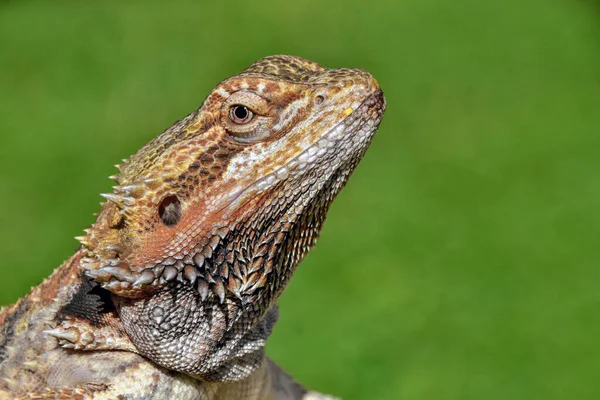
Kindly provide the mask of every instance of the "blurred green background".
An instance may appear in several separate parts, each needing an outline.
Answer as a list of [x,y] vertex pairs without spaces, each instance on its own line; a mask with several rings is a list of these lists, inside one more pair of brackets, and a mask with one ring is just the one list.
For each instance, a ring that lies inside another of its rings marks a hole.
[[78,244],[71,238],[92,222],[92,213],[98,210],[99,193],[110,191],[112,166],[197,107],[215,84],[263,56],[281,53],[299,55],[330,67],[361,67],[375,74],[386,94],[389,108],[378,135],[353,178],[332,207],[318,246],[304,262],[280,302],[282,317],[268,346],[268,353],[306,386],[350,399],[600,399],[600,268],[600,183],[600,9],[597,1],[555,0],[456,1],[424,0],[322,2],[318,0],[197,2],[87,2],[19,0],[0,3],[0,239],[0,304],[12,303],[67,258]]

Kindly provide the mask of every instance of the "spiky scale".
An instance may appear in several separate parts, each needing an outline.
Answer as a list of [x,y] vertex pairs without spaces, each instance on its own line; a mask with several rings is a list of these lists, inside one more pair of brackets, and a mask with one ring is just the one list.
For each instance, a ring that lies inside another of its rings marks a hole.
[[215,282],[215,278],[210,270],[206,270],[204,276],[205,280],[211,284],[214,284]]
[[167,281],[173,281],[177,276],[178,272],[176,268],[172,266],[168,266],[163,269],[162,277]]
[[193,260],[195,264],[198,268],[202,268],[204,265],[205,257],[200,252],[193,257]]
[[262,244],[259,248],[257,252],[255,252],[254,257],[258,258],[259,257],[263,257],[268,254],[269,246],[266,244]]
[[221,275],[223,279],[228,279],[229,275],[229,264],[227,263],[222,263],[221,266],[220,271],[220,275]]
[[189,281],[192,285],[194,284],[198,276],[197,272],[195,267],[191,265],[188,265],[184,267],[183,272],[183,277]]
[[202,255],[203,254],[205,258],[209,259],[211,258],[213,253],[213,249],[210,245],[206,245],[202,251]]
[[232,274],[227,281],[226,289],[231,293],[237,298],[241,300],[242,299],[241,292],[241,285],[239,279],[237,279]]
[[139,277],[133,284],[135,286],[146,285],[151,283],[156,279],[155,275],[153,271],[149,269],[145,269]]
[[202,301],[204,301],[207,299],[209,292],[209,285],[205,280],[198,278],[196,284],[196,288],[198,292],[200,295]]
[[222,227],[218,229],[214,232],[221,238],[224,239],[227,235],[229,231],[229,228],[227,227]]
[[127,196],[130,196],[134,198],[138,198],[142,197],[145,193],[147,188],[145,184],[141,183],[133,183],[135,184],[124,185],[119,187],[120,190],[124,192]]
[[115,193],[101,193],[100,195],[110,202],[114,203],[117,207],[121,208],[121,209],[125,207],[124,198],[123,196],[114,194]]
[[236,260],[233,264],[233,266],[232,275],[236,277],[237,279],[241,279],[243,278],[243,274],[240,268],[240,262]]
[[84,246],[89,248],[90,246],[91,248],[91,242],[90,242],[88,237],[86,236],[75,236],[77,237],[73,237],[78,241]]
[[222,281],[220,277],[215,277],[214,280],[213,292],[215,293],[219,300],[221,304],[224,302],[225,298],[225,288]]
[[160,179],[152,178],[146,178],[145,180],[144,178],[144,182],[148,188],[148,189],[153,190],[157,189],[160,185],[161,181]]
[[216,236],[212,236],[209,242],[209,245],[212,250],[215,250],[219,243],[220,243],[221,239],[218,235],[214,235]]
[[56,328],[54,329],[46,330],[45,333],[54,337],[61,340],[65,340],[74,343],[79,339],[79,335],[75,329],[70,329]]
[[108,178],[112,180],[117,183],[120,183],[121,179],[120,175],[116,174],[109,176]]

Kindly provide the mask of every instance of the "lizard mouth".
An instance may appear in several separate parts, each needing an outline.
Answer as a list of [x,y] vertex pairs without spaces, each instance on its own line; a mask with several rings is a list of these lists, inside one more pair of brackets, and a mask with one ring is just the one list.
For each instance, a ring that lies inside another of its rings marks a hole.
[[385,98],[382,91],[379,89],[364,100],[356,109],[319,138],[315,143],[293,158],[285,165],[246,187],[231,194],[222,210],[227,208],[229,212],[235,210],[248,199],[271,188],[275,185],[286,180],[292,175],[297,176],[318,165],[320,160],[333,161],[334,168],[329,169],[329,174],[334,174],[341,164],[348,160],[357,159],[366,151],[372,139],[383,116],[386,106]]

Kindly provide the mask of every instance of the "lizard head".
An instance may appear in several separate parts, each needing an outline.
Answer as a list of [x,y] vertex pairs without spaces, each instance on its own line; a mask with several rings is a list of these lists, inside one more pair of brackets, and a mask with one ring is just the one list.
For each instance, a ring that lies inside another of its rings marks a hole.
[[385,100],[377,82],[369,73],[358,69],[326,69],[312,62],[291,56],[274,56],[259,60],[241,73],[222,82],[210,93],[200,108],[158,136],[121,165],[113,193],[105,194],[106,200],[97,220],[80,239],[83,245],[81,267],[95,282],[115,295],[111,297],[124,330],[138,352],[166,368],[211,380],[240,380],[261,365],[263,346],[276,318],[275,302],[302,258],[315,243],[330,204],[346,182],[365,152],[383,116]]
[[121,165],[114,192],[104,195],[107,199],[96,222],[81,239],[87,256],[81,263],[87,274],[116,295],[137,299],[172,283],[191,286],[202,300],[256,302],[260,297],[275,299],[297,264],[315,242],[330,203],[345,183],[367,148],[384,112],[385,100],[377,82],[369,73],[358,69],[326,69],[313,62],[290,56],[274,56],[259,60],[241,73],[222,82],[211,92],[200,108],[154,139]]

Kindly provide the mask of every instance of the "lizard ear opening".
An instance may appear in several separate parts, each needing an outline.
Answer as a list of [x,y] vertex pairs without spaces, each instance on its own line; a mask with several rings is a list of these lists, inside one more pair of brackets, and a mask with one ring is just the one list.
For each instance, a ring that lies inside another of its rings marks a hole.
[[169,195],[163,199],[159,205],[158,211],[161,220],[166,226],[171,227],[175,226],[179,221],[181,217],[181,204],[177,196],[173,195]]

